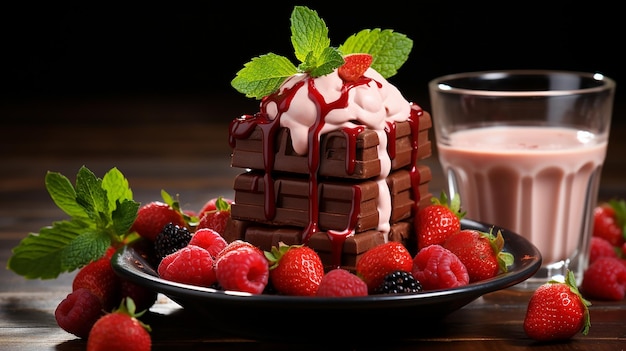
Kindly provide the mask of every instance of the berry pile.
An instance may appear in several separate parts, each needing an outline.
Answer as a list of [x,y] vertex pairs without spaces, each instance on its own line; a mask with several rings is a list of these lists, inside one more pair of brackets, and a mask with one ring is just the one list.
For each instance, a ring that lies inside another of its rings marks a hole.
[[598,205],[594,210],[594,223],[590,249],[589,266],[583,276],[581,291],[585,297],[601,300],[618,301],[624,299],[626,291],[626,200],[612,200]]
[[[377,294],[417,293],[430,290],[456,287],[490,278],[506,271],[513,261],[512,254],[503,251],[504,239],[500,233],[488,233],[467,229],[461,229],[460,221],[463,216],[459,209],[458,196],[448,203],[447,195],[443,194],[418,213],[421,225],[416,232],[416,241],[423,246],[414,257],[403,244],[398,242],[388,242],[369,250],[360,257],[353,272],[340,268],[331,269],[327,272],[317,252],[305,245],[279,245],[267,253],[245,241],[235,241],[227,244],[220,234],[230,218],[231,199],[210,200],[200,212],[201,218],[213,216],[213,220],[205,220],[206,226],[199,226],[191,233],[168,222],[154,241],[158,260],[157,272],[162,279],[206,287],[260,294],[275,294],[295,296],[361,296]],[[149,240],[153,236],[138,233]],[[162,213],[156,218],[169,218]],[[150,221],[139,217],[137,221]],[[168,240],[158,240],[165,235]]]

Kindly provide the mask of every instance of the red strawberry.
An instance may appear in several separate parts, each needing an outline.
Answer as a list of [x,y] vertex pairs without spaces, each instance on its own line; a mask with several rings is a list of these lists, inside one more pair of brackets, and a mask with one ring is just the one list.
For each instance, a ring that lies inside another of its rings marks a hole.
[[412,274],[416,280],[420,282],[424,291],[430,290],[445,289],[467,285],[469,282],[469,276],[466,268],[459,258],[454,254],[440,245],[430,245],[418,251],[413,260]]
[[161,278],[172,281],[187,284],[205,287],[209,287],[216,282],[216,276],[214,268],[214,259],[208,251],[198,246],[193,245],[189,245],[165,257],[157,267],[157,271]]
[[338,68],[338,74],[344,81],[353,82],[358,80],[362,76],[372,63],[373,59],[372,55],[364,53],[354,53],[343,56],[345,63]]
[[610,242],[613,246],[617,246],[619,247],[625,243],[626,227],[626,202],[623,200],[619,201],[615,200],[611,200],[598,206],[594,209],[594,215],[593,236],[598,236],[603,238]]
[[432,204],[421,209],[417,215],[417,231],[416,229],[418,250],[430,245],[437,244],[441,245],[452,234],[457,233],[460,229],[460,220],[466,214],[460,211],[460,199],[458,195],[454,196],[451,202],[448,205],[448,199],[445,193],[442,192],[439,199],[432,197]]
[[413,258],[405,246],[398,242],[390,241],[379,245],[365,252],[359,259],[356,264],[356,273],[360,278],[364,280],[368,287],[368,290],[371,294],[382,283],[384,279],[389,273],[400,270],[403,271],[411,271]]
[[193,245],[199,246],[207,250],[214,257],[228,245],[226,241],[219,233],[212,229],[208,228],[201,228],[196,230],[188,244]]
[[278,293],[286,295],[307,296],[314,296],[324,275],[324,268],[320,257],[313,249],[307,246],[299,245],[294,245],[290,246],[280,243],[279,247],[273,246],[271,252],[266,252],[266,256],[269,261],[270,267],[270,279],[273,286]]
[[260,251],[250,247],[242,246],[237,249],[230,250],[222,256],[216,261],[215,270],[218,283],[225,290],[230,290],[246,292],[253,294],[261,294],[264,290],[268,283],[269,277],[269,266],[268,261]]
[[79,337],[86,339],[92,327],[95,323],[104,313],[104,308],[100,299],[89,290],[85,288],[80,288],[71,292],[65,299],[60,302],[55,311],[55,318],[58,324],[62,329]]
[[204,213],[209,211],[213,211],[217,209],[217,203],[218,199],[222,199],[224,201],[229,204],[232,204],[233,200],[228,198],[223,197],[219,197],[211,198],[206,202],[198,213],[198,217],[201,217]]
[[523,324],[526,335],[533,339],[541,341],[566,340],[581,332],[586,336],[590,326],[590,317],[588,307],[591,303],[584,299],[577,288],[576,280],[572,272],[568,272],[565,282],[551,281],[539,287],[533,294],[530,299]]
[[153,201],[139,208],[136,219],[131,228],[131,231],[135,231],[141,236],[150,240],[154,241],[156,237],[163,229],[166,224],[171,223],[180,227],[188,227],[183,215],[167,204],[159,201]]
[[318,288],[316,295],[322,297],[335,297],[358,296],[368,296],[368,288],[364,281],[356,275],[345,269],[339,268],[335,268],[326,273],[322,279]]
[[230,218],[231,210],[231,204],[222,198],[221,197],[216,200],[216,209],[214,210],[206,211],[202,213],[196,230],[198,229],[207,228],[213,229],[221,235],[223,235],[228,222]]
[[475,282],[494,277],[501,272],[507,272],[508,268],[513,262],[513,257],[510,253],[502,251],[504,244],[504,239],[499,229],[496,234],[482,232],[477,230],[463,229],[456,233],[449,236],[442,246],[456,255],[466,267],[471,282]]
[[619,301],[624,299],[626,290],[626,267],[621,259],[614,257],[598,257],[584,272],[581,290],[585,297],[606,300]]
[[151,330],[149,326],[144,324],[138,319],[144,312],[136,313],[136,309],[132,299],[124,299],[118,308],[112,312],[100,318],[93,326],[89,334],[87,342],[87,351],[109,351],[113,350],[122,351],[150,351],[152,344],[151,337],[149,333]]
[[89,290],[102,301],[102,304],[106,311],[109,311],[119,303],[120,278],[115,273],[112,268],[109,257],[105,255],[99,259],[88,264],[79,270],[73,280],[72,289],[74,291],[81,288],[85,288]]

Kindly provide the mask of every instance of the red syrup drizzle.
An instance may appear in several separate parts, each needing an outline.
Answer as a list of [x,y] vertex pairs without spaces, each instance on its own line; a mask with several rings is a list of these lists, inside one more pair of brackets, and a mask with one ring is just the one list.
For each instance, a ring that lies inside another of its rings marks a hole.
[[411,127],[412,145],[411,152],[411,166],[410,171],[411,187],[414,201],[413,208],[413,219],[414,223],[413,227],[417,229],[417,214],[421,200],[419,188],[421,181],[419,172],[417,169],[418,145],[419,123],[419,117],[423,115],[424,112],[421,107],[411,102],[411,108],[408,120],[409,124]]

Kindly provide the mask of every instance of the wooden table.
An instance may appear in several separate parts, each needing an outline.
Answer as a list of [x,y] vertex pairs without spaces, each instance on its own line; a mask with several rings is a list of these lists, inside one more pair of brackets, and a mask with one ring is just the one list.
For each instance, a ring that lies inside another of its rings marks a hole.
[[[5,266],[12,249],[30,232],[38,232],[41,227],[66,217],[50,200],[43,183],[46,170],[58,171],[73,180],[80,166],[85,165],[100,177],[113,166],[119,168],[128,179],[136,200],[143,203],[159,199],[161,188],[179,196],[184,208],[199,209],[206,200],[217,195],[232,196],[232,179],[240,170],[230,168],[227,140],[227,121],[242,113],[240,104],[231,104],[229,108],[216,109],[216,104],[202,99],[151,100],[132,99],[127,101],[89,101],[45,102],[12,106],[0,111],[3,116],[2,137],[0,141],[0,262]],[[410,335],[395,335],[391,329],[385,349],[425,349],[520,350],[531,349],[554,350],[623,350],[626,345],[626,300],[618,302],[592,301],[591,312],[592,325],[588,336],[577,335],[571,341],[553,344],[537,344],[525,336],[522,325],[529,294],[510,290],[487,294],[446,317],[440,327]],[[0,273],[0,350],[85,350],[85,342],[64,331],[56,323],[53,310],[70,291],[74,273],[65,274],[54,280],[28,280],[4,268]],[[314,339],[293,343],[281,343],[250,340],[208,329],[203,323],[203,317],[181,308],[164,296],[160,297],[143,320],[152,326],[153,350],[218,350],[225,349],[248,350],[317,350],[330,345],[316,345]],[[601,198],[626,197],[626,169],[622,154],[626,144],[626,127],[614,124],[606,166],[603,173]],[[431,191],[437,192],[444,187],[435,157],[431,166],[434,174]],[[356,345],[344,347],[351,350],[371,349],[372,345]],[[43,115],[49,118],[48,122],[33,124]]]

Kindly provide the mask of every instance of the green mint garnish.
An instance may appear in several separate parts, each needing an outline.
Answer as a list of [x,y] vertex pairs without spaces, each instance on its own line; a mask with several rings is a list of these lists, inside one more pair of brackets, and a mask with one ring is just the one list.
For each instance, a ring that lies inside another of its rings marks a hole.
[[298,73],[306,73],[313,77],[317,77],[329,74],[345,63],[343,56],[352,53],[367,53],[373,56],[372,68],[379,72],[384,78],[388,78],[396,74],[398,70],[407,59],[412,48],[413,42],[403,34],[381,29],[364,30],[350,37],[339,48],[331,47],[326,24],[315,11],[303,6],[295,6],[291,16],[291,41],[295,51],[295,56],[300,62],[298,66],[293,65],[286,57],[271,53],[254,58],[244,66],[230,83],[236,90],[251,98],[260,99],[277,91],[282,83],[289,77]]
[[45,185],[54,203],[72,218],[68,220],[58,221],[49,226],[40,229],[40,233],[31,233],[12,250],[13,254],[8,260],[7,267],[16,273],[30,279],[54,279],[61,273],[73,271],[102,256],[109,246],[123,243],[137,215],[139,204],[132,200],[132,193],[127,180],[118,169],[113,168],[106,173],[102,179],[96,177],[90,170],[83,166],[77,174],[75,188],[67,178],[56,172],[47,172],[45,179]]

